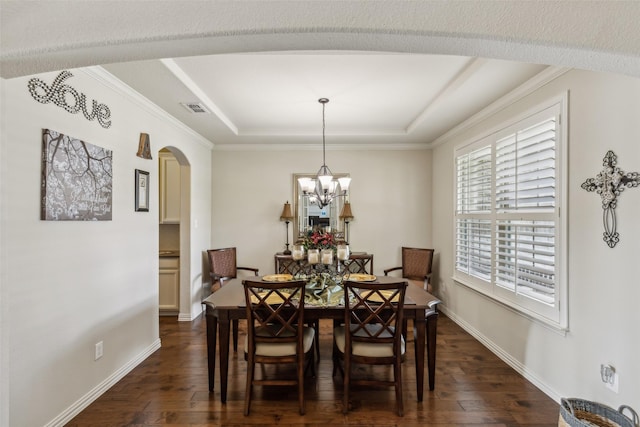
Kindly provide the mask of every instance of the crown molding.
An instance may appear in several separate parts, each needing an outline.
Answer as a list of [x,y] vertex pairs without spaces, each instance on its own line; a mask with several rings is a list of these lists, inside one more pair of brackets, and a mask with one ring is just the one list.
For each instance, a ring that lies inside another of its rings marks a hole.
[[100,66],[94,66],[74,70],[74,72],[80,72],[85,74],[112,90],[118,93],[138,106],[163,122],[168,124],[180,131],[188,134],[192,137],[201,145],[211,150],[213,149],[214,144],[174,117],[145,97],[117,78]]
[[428,148],[434,148],[443,144],[454,138],[461,133],[478,124],[485,120],[489,117],[501,111],[520,100],[571,70],[572,68],[550,66],[504,96],[490,104],[480,111],[428,144]]
[[160,62],[186,87],[195,95],[196,99],[200,100],[209,110],[221,120],[228,129],[236,135],[240,134],[238,128],[232,121],[207,95],[190,77],[188,74],[183,71],[175,61],[174,59],[161,59]]
[[[322,147],[317,144],[215,144],[213,151],[234,151],[238,152],[259,151],[322,151]],[[430,149],[429,145],[423,144],[332,144],[326,146],[326,151],[413,151]]]

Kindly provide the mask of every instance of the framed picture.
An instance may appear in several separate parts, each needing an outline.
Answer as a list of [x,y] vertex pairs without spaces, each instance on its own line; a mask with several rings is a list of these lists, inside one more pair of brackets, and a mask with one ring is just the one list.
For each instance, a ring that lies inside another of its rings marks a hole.
[[113,155],[112,151],[50,129],[43,129],[42,151],[41,188],[41,219],[49,221],[112,221],[112,163]]
[[135,211],[149,212],[149,172],[144,171],[136,169],[135,172]]

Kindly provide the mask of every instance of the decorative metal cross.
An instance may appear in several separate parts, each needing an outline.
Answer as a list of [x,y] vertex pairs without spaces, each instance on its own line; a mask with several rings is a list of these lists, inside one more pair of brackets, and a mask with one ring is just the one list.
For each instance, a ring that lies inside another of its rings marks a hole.
[[619,242],[619,234],[616,230],[616,223],[615,210],[617,203],[617,198],[625,188],[639,187],[640,183],[640,173],[636,172],[624,173],[617,165],[617,157],[612,151],[608,151],[603,159],[603,170],[595,176],[597,177],[588,179],[580,186],[585,190],[590,192],[594,191],[601,195],[603,212],[603,220],[604,228],[603,239],[611,249]]

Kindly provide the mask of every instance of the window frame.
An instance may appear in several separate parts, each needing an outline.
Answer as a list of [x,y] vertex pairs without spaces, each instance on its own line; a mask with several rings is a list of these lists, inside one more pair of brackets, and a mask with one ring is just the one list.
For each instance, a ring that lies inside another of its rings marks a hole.
[[[568,175],[568,93],[566,92],[533,107],[521,114],[505,120],[485,133],[456,146],[453,151],[453,208],[454,212],[453,231],[453,280],[482,294],[524,315],[554,328],[567,331],[568,327],[567,223],[568,199],[567,195]],[[514,212],[500,212],[496,207],[496,148],[497,142],[509,135],[527,128],[553,116],[556,118],[555,166],[555,205],[552,212],[537,212],[525,209]],[[498,221],[511,220],[553,220],[555,228],[554,265],[555,278],[554,285],[554,302],[552,306],[510,290],[496,283],[496,246]],[[481,149],[487,145],[491,147],[491,191],[489,211],[462,213],[458,213],[458,159],[462,156]],[[490,281],[485,280],[458,270],[458,222],[465,219],[486,219],[490,221],[491,227]]]

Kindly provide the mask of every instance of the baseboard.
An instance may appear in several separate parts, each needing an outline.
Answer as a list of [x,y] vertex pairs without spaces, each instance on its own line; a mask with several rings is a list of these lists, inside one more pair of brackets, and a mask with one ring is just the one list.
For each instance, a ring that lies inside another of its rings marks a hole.
[[181,322],[190,322],[196,318],[192,317],[190,313],[180,313],[178,316],[178,321]]
[[548,396],[559,404],[562,396],[542,380],[534,373],[529,370],[526,365],[524,365],[487,337],[464,320],[441,304],[437,308],[455,323],[476,339],[493,353]]
[[134,358],[111,375],[78,400],[68,408],[52,420],[45,425],[45,427],[62,427],[102,395],[110,388],[161,347],[161,341],[159,337],[158,339]]

